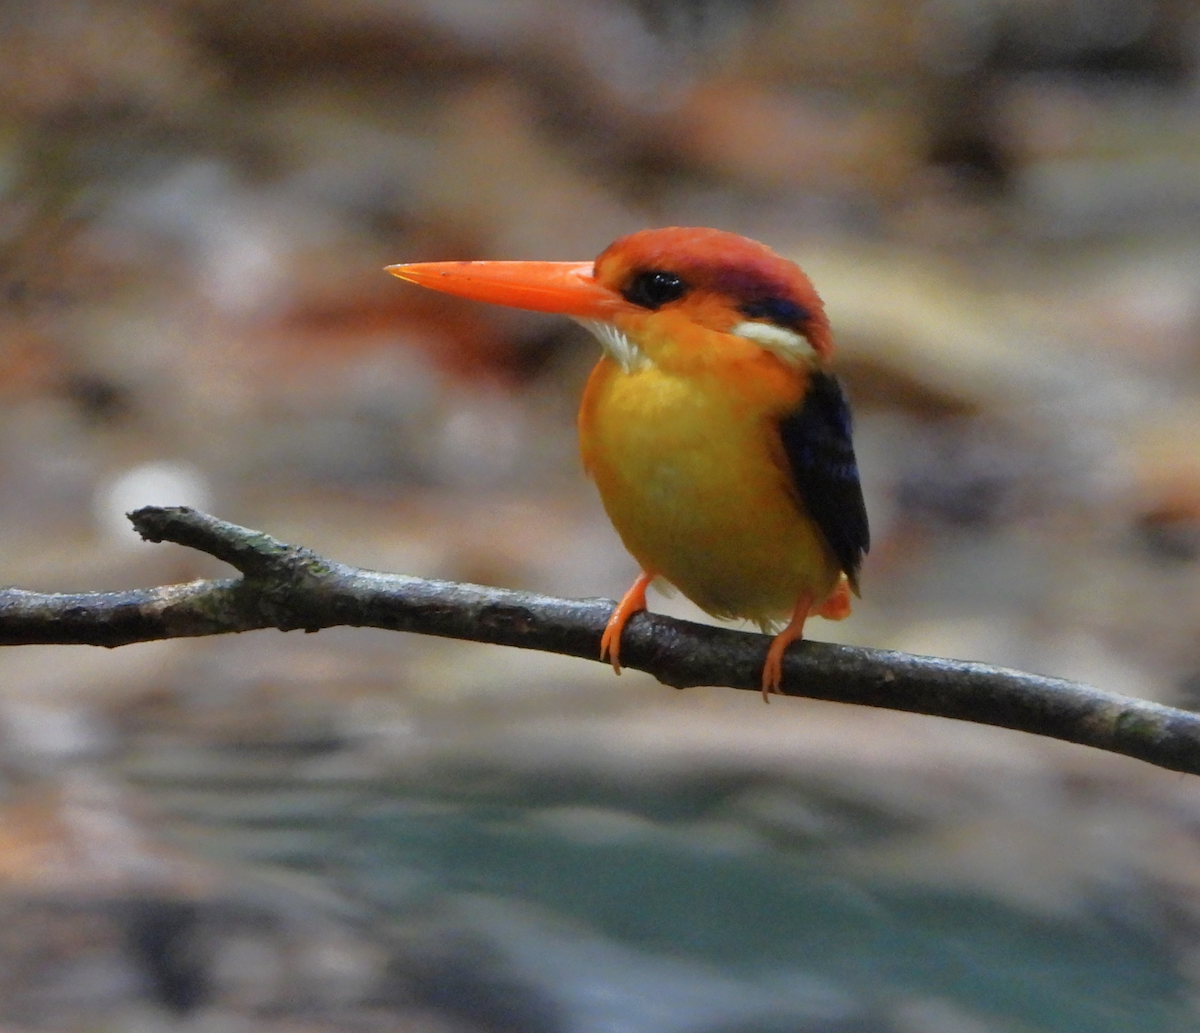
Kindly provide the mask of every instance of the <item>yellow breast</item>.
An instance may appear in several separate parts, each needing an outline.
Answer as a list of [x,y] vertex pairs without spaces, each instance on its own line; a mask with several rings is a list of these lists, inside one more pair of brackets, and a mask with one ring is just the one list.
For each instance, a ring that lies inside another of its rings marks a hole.
[[[652,363],[627,371],[605,357],[592,372],[580,412],[579,429],[584,465],[596,482],[606,511],[628,550],[645,570],[665,578],[710,615],[767,621],[786,615],[804,592],[822,601],[838,581],[839,570],[823,538],[793,493],[776,426],[787,404],[797,402],[804,383],[765,364],[761,369],[669,370]],[[765,370],[778,382],[765,385],[757,374]]]

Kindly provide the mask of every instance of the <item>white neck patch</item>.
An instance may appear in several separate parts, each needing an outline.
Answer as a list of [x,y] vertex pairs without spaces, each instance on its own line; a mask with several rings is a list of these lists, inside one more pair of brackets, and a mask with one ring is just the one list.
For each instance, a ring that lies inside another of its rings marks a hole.
[[650,366],[650,360],[642,350],[622,331],[613,324],[604,320],[584,319],[577,319],[576,322],[583,326],[599,340],[605,354],[618,364],[624,372],[629,373]]
[[744,321],[731,328],[730,333],[753,341],[790,364],[799,364],[809,362],[816,354],[808,340],[802,335],[789,329],[774,324],[755,321]]
[[[797,365],[811,362],[817,354],[806,337],[792,330],[773,324],[754,321],[745,321],[732,327],[729,333],[751,340],[790,364]],[[651,360],[627,335],[613,324],[603,320],[581,318],[576,321],[598,339],[605,354],[614,361],[627,373],[651,366]]]

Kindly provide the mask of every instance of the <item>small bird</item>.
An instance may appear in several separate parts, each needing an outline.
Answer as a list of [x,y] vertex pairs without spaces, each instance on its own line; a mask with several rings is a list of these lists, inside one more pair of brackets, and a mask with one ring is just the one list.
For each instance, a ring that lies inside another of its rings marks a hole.
[[646,607],[646,590],[654,579],[665,580],[714,617],[749,619],[766,631],[776,630],[760,679],[764,700],[781,689],[783,652],[802,634],[810,614],[840,621],[850,613],[850,592],[858,593],[861,562],[869,547],[868,523],[851,436],[850,410],[840,384],[828,369],[833,349],[829,323],[817,291],[799,267],[756,241],[715,229],[671,227],[639,231],[611,243],[594,262],[470,261],[393,265],[386,270],[407,281],[461,297],[570,316],[596,335],[604,351],[585,388],[577,424],[583,462],[622,541],[642,571],[616,607],[603,634],[600,654],[619,674],[621,634],[630,617]]

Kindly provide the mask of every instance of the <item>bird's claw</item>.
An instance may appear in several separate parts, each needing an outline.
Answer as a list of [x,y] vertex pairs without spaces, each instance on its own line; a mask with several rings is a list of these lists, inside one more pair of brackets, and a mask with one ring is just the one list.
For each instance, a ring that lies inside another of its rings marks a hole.
[[812,595],[806,593],[797,600],[789,624],[778,634],[774,637],[769,647],[762,674],[762,691],[764,702],[769,703],[770,693],[782,694],[783,662],[785,651],[792,642],[802,639],[805,623],[813,604]]
[[770,694],[782,694],[781,688],[782,676],[782,649],[776,651],[773,643],[762,672],[762,694],[764,703],[770,703]]
[[632,615],[646,608],[645,593],[654,576],[652,573],[643,571],[618,603],[609,618],[601,639],[600,657],[601,661],[610,660],[616,674],[621,674],[622,670],[619,659],[621,636],[625,625]]
[[616,674],[619,675],[623,672],[619,660],[621,631],[623,631],[624,620],[618,620],[619,611],[614,611],[607,624],[601,640],[600,653],[600,660],[610,662]]

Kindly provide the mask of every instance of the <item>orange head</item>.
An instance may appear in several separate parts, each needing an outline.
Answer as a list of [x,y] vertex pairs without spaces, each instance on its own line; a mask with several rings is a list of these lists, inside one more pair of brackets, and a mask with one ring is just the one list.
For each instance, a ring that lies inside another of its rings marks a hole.
[[388,271],[403,279],[455,295],[519,308],[565,314],[587,324],[624,366],[655,321],[677,325],[681,322],[756,343],[786,360],[795,361],[812,352],[823,363],[832,355],[832,338],[822,302],[803,271],[762,244],[731,233],[711,229],[671,227],[641,231],[616,240],[591,262],[524,262],[462,261],[390,266]]

